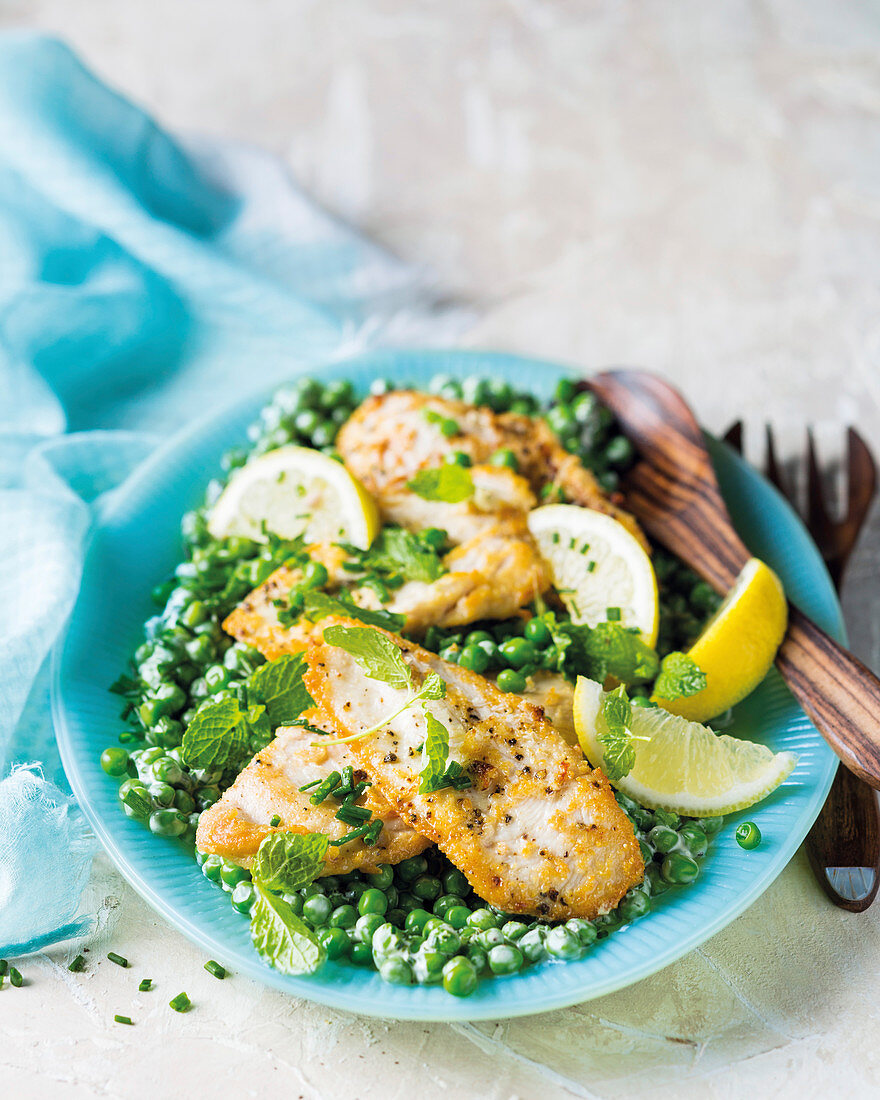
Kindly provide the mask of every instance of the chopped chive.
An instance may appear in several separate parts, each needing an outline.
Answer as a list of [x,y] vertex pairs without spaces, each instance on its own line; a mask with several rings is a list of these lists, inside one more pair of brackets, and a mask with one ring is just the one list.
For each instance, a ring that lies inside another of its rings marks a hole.
[[0,976],[4,976],[8,973],[9,967],[8,961],[4,959],[0,959]]
[[311,805],[319,805],[329,796],[331,792],[339,783],[341,779],[341,774],[337,771],[332,771],[328,775],[315,790],[310,799]]
[[591,560],[587,565],[587,572],[590,573],[594,572],[596,567],[596,560]]
[[221,980],[226,977],[227,972],[223,966],[213,960],[210,960],[204,964],[204,969],[216,978]]
[[342,770],[342,775],[341,786],[350,791],[354,783],[354,771],[353,766],[347,765]]
[[372,815],[370,809],[347,805],[342,805],[335,814],[334,817],[346,824],[353,826],[357,826],[368,821]]
[[280,816],[275,812],[270,819],[269,823],[270,827],[276,827],[280,824],[281,820]]
[[148,978],[143,978],[140,982],[138,986],[138,991],[143,992],[150,991],[152,987],[152,979]]
[[367,846],[372,846],[377,843],[383,827],[383,823],[381,819],[376,819],[367,827],[363,837],[363,843]]
[[85,966],[85,959],[83,955],[79,954],[68,964],[68,970],[74,972],[80,972],[84,970]]
[[122,1015],[116,1014],[114,1017],[114,1021],[121,1024],[129,1025],[133,1025],[133,1022],[130,1017]]
[[11,985],[17,988],[21,987],[23,983],[23,978],[20,972],[14,967],[9,967],[9,977]]
[[560,541],[560,536],[559,532],[552,532],[551,540],[554,544],[558,544]]
[[354,829],[340,838],[332,840],[328,843],[333,846],[341,846],[353,840],[363,837],[366,833],[369,826],[365,825]]
[[128,960],[124,957],[114,952],[109,952],[107,955],[108,960],[123,968],[127,968],[129,964]]
[[191,1002],[188,996],[185,992],[181,992],[169,1001],[169,1005],[175,1012],[186,1012],[191,1006]]
[[313,781],[298,788],[299,792],[304,792],[309,790],[319,785],[323,781],[320,778]]
[[584,543],[581,547],[580,552],[582,555],[587,553],[590,549],[590,544]]
[[606,617],[609,622],[613,622],[620,621],[621,617],[621,609],[618,607],[608,607],[606,610]]
[[569,550],[574,550],[576,543],[576,539],[573,535],[569,541]]

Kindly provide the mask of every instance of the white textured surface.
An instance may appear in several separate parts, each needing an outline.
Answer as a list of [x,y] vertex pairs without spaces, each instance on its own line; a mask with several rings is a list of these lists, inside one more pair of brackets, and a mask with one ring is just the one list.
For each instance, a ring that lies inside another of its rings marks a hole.
[[[813,421],[829,457],[840,447],[842,425],[853,422],[880,445],[880,4],[818,0],[616,3],[581,0],[449,0],[445,3],[283,0],[0,0],[0,25],[33,24],[65,34],[94,66],[177,128],[246,138],[280,153],[319,199],[407,257],[432,268],[444,292],[478,304],[482,315],[468,342],[558,357],[590,367],[625,361],[664,370],[686,389],[707,427],[721,429],[737,414],[748,421],[751,453],[765,418],[778,427],[787,451],[798,449],[802,424]],[[222,1094],[371,1098],[477,1096],[696,1097],[875,1095],[880,1091],[876,975],[880,970],[880,910],[856,917],[831,908],[814,884],[802,853],[763,899],[706,947],[629,991],[549,1016],[476,1027],[382,1023],[338,1015],[233,978],[220,984],[201,970],[202,957],[158,919],[101,860],[91,886],[105,900],[105,929],[88,944],[96,961],[111,948],[133,960],[128,972],[102,960],[80,976],[62,969],[74,951],[55,950],[22,963],[29,985],[0,992],[0,1075],[17,1097],[145,1096],[164,1086],[194,1097]],[[845,602],[855,649],[880,667],[880,514],[852,569]],[[182,987],[196,1007],[180,1017],[165,1006]],[[155,993],[132,993],[141,975],[155,978]],[[137,1019],[134,1030],[110,1023],[116,1011]]]

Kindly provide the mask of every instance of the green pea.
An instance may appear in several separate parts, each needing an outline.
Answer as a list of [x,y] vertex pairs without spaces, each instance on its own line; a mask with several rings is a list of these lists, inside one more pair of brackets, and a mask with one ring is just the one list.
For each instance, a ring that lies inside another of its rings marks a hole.
[[493,453],[489,459],[489,463],[495,466],[509,469],[514,472],[518,472],[519,466],[516,454],[508,448],[502,448]]
[[559,405],[550,409],[546,415],[546,421],[548,425],[555,434],[561,438],[571,435],[577,429],[577,423],[571,411],[567,406]]
[[394,878],[394,868],[390,865],[385,864],[377,868],[375,872],[366,872],[372,884],[379,890],[385,890],[392,885]]
[[469,376],[462,381],[462,395],[464,400],[471,404],[480,406],[488,404],[490,393],[487,381],[477,376]]
[[519,939],[517,946],[527,961],[535,963],[544,961],[549,957],[545,941],[545,931],[540,927],[531,928]]
[[303,901],[302,916],[314,926],[318,927],[326,924],[330,917],[333,910],[332,904],[325,894],[316,894]]
[[724,826],[724,817],[722,816],[708,817],[697,819],[695,823],[700,826],[708,837],[710,837],[718,833]]
[[497,976],[506,976],[516,973],[523,967],[524,961],[523,955],[516,947],[506,944],[500,944],[490,950],[487,957],[490,970]]
[[443,968],[447,960],[446,956],[438,951],[431,950],[421,946],[417,951],[414,962],[414,975],[419,984],[431,984],[441,980]]
[[355,398],[353,385],[348,379],[340,379],[329,382],[324,389],[320,402],[325,408],[333,408],[341,404],[352,405]]
[[398,956],[385,958],[379,965],[379,973],[381,978],[388,983],[406,985],[413,983],[413,974],[412,969],[405,959]]
[[345,892],[347,900],[353,904],[357,904],[361,896],[370,888],[367,883],[360,879],[355,879],[347,882]]
[[[181,744],[184,726],[182,722],[164,715],[154,725],[151,731],[157,741],[159,746],[168,749],[177,747]],[[190,668],[193,666],[181,666],[185,668]]]
[[498,674],[497,681],[498,688],[503,692],[518,693],[524,692],[526,688],[526,678],[519,672],[509,668],[501,670]]
[[551,643],[552,637],[550,629],[542,619],[535,617],[527,622],[524,629],[524,637],[529,641],[539,648],[543,648]]
[[443,981],[443,986],[447,993],[457,997],[464,997],[470,995],[476,987],[478,980],[478,974],[477,969],[472,961],[462,956],[457,956],[445,963],[442,971]]
[[642,838],[638,837],[638,842],[643,860],[646,864],[653,859],[654,849]]
[[604,451],[605,458],[611,466],[626,466],[630,464],[635,456],[635,450],[631,441],[623,435],[617,435],[610,440]]
[[577,392],[576,382],[572,379],[568,377],[561,377],[557,383],[554,392],[554,397],[557,402],[566,403],[572,401]]
[[210,784],[200,788],[197,792],[197,802],[200,809],[207,809],[219,800],[221,793],[219,787],[215,784]]
[[312,445],[318,448],[329,447],[334,442],[337,432],[337,426],[331,422],[325,421],[318,425],[311,435]]
[[321,423],[321,418],[318,412],[312,409],[304,409],[302,412],[298,413],[294,419],[294,426],[297,432],[302,435],[307,437],[311,437],[313,433]]
[[245,869],[229,861],[224,861],[220,873],[220,881],[233,889],[240,882],[250,880],[250,873]]
[[360,897],[358,901],[358,911],[361,916],[369,914],[385,915],[388,907],[388,899],[381,889],[369,888]]
[[425,938],[424,944],[426,949],[435,950],[440,952],[448,957],[454,955],[461,949],[462,943],[460,936],[449,925],[444,923],[440,928],[434,928],[430,930]]
[[105,773],[114,777],[118,777],[127,774],[127,770],[129,761],[129,754],[125,749],[114,746],[110,746],[103,751],[100,760],[101,766]]
[[682,820],[680,816],[674,812],[658,809],[653,812],[654,820],[656,824],[665,826],[676,831],[681,826]]
[[464,468],[468,468],[472,465],[472,461],[469,455],[462,451],[453,451],[447,453],[444,457],[444,462],[451,465],[455,465]]
[[641,890],[631,890],[624,898],[618,906],[618,913],[623,923],[629,923],[646,914],[650,909],[650,900],[647,894]]
[[524,637],[508,639],[499,646],[499,655],[513,668],[519,669],[535,661],[537,655],[534,645]]
[[502,934],[507,941],[513,943],[519,940],[528,930],[528,925],[522,921],[512,920],[504,923],[501,928]]
[[186,830],[186,823],[176,810],[166,809],[159,809],[150,814],[149,821],[149,829],[156,835],[167,837],[178,837]]
[[201,635],[186,644],[186,651],[191,660],[198,665],[202,665],[207,661],[213,658],[215,651],[215,647],[210,638],[205,635]]
[[403,881],[408,883],[413,881],[426,872],[428,868],[428,864],[426,858],[422,855],[418,855],[402,861],[398,864],[396,870],[398,875]]
[[354,942],[350,948],[350,957],[353,964],[360,966],[373,966],[374,962],[371,945],[367,942]]
[[490,662],[490,655],[479,645],[469,645],[462,650],[458,658],[458,663],[460,667],[480,674],[484,672],[488,669]]
[[282,895],[283,899],[291,908],[296,916],[302,915],[304,904],[303,898],[297,893],[286,893]]
[[360,941],[364,943],[371,944],[373,935],[378,928],[385,923],[384,916],[377,913],[369,913],[358,918],[355,925],[355,931]]
[[652,897],[661,895],[670,889],[670,884],[666,882],[662,875],[661,869],[657,864],[651,863],[646,867],[645,877],[648,889]]
[[414,910],[424,908],[421,901],[412,894],[406,891],[401,891],[397,903],[397,907],[403,911],[405,915]]
[[433,905],[433,911],[434,915],[445,921],[448,911],[452,908],[461,905],[461,896],[449,894],[444,894],[437,898]]
[[343,958],[349,951],[350,942],[344,930],[338,927],[322,927],[318,933],[318,940],[325,952],[328,959],[333,960]]
[[386,920],[390,923],[399,928],[403,928],[407,914],[403,910],[398,907],[390,908],[386,914]]
[[453,868],[443,874],[442,881],[444,893],[461,897],[467,896],[470,892],[470,884],[465,875],[458,868]]
[[743,849],[752,850],[756,848],[761,843],[762,837],[761,833],[758,827],[754,822],[748,821],[740,824],[737,828],[735,834],[736,841]]
[[579,958],[583,951],[583,947],[578,936],[564,925],[558,925],[549,929],[545,938],[546,951],[553,957],[567,960]]
[[706,853],[708,849],[708,838],[701,827],[693,823],[687,823],[680,828],[678,836],[686,846],[694,859],[701,859]]
[[202,873],[211,881],[217,883],[220,881],[220,874],[224,862],[222,857],[213,853],[206,856],[202,865]]
[[573,918],[565,922],[565,927],[576,935],[580,943],[586,947],[591,945],[597,940],[597,932],[595,926],[591,921],[581,918]]
[[315,880],[298,891],[303,900],[319,895],[326,896],[326,889],[322,882]]
[[440,650],[439,655],[441,659],[450,663],[456,664],[462,649],[456,644],[445,646],[445,647]]
[[153,767],[153,773],[156,779],[161,782],[173,785],[180,783],[183,778],[183,772],[181,766],[175,759],[166,756],[157,760]]
[[431,920],[431,914],[424,909],[420,908],[415,908],[406,915],[405,926],[406,930],[412,932],[420,934],[423,932],[428,921]]
[[174,794],[173,805],[176,810],[187,815],[193,813],[195,806],[194,800],[188,791],[181,789],[177,789]]
[[327,584],[329,577],[328,570],[321,562],[315,561],[309,561],[302,569],[303,578],[301,583],[302,587],[311,590],[321,589]]
[[253,883],[244,881],[236,884],[231,893],[231,904],[239,913],[249,913],[253,905],[255,894]]
[[662,863],[661,872],[665,880],[672,884],[685,885],[694,881],[699,873],[699,866],[696,861],[680,852],[671,852]]
[[677,833],[672,829],[664,825],[656,825],[648,834],[648,839],[653,846],[660,852],[665,854],[672,851],[677,846],[679,838]]
[[446,911],[445,918],[446,922],[457,931],[463,929],[467,924],[471,911],[464,905],[459,904],[450,908]]
[[467,926],[481,931],[497,927],[497,917],[489,908],[481,908],[476,910],[472,911],[467,921]]

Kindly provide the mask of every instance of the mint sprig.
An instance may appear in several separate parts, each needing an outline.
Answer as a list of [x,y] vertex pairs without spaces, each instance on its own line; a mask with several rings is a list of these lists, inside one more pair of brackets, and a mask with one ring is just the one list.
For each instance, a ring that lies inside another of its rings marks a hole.
[[658,697],[669,700],[695,695],[706,687],[707,678],[705,673],[689,655],[675,650],[662,659],[660,671],[655,682],[653,692]]
[[255,898],[251,912],[250,927],[252,942],[259,955],[267,962],[282,973],[292,975],[314,972],[324,960],[326,955],[315,934],[299,917],[288,903],[268,890],[257,877],[254,881]]
[[630,772],[635,763],[635,753],[632,736],[629,728],[632,721],[632,708],[625,689],[623,685],[605,695],[602,706],[602,717],[605,728],[598,736],[598,740],[603,749],[603,768],[609,780],[613,782],[620,780]]
[[252,876],[268,889],[278,893],[292,893],[311,884],[322,870],[329,841],[328,837],[321,833],[300,834],[279,832],[266,836],[259,846],[252,869]]

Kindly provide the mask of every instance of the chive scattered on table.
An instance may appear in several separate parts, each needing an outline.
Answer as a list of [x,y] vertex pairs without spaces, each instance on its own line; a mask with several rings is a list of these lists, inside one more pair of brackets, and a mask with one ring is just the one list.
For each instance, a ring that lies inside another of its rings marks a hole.
[[114,952],[109,952],[107,955],[107,959],[119,966],[125,968],[129,967],[129,963],[126,958]]
[[23,978],[20,972],[14,967],[9,967],[9,977],[11,985],[17,988],[21,987],[23,983]]
[[79,954],[68,964],[68,970],[72,972],[82,972],[85,968],[85,959],[83,955]]
[[0,977],[4,976],[8,973],[9,967],[8,961],[4,959],[0,959]]
[[118,1014],[114,1015],[114,1021],[121,1024],[129,1025],[130,1026],[134,1024],[130,1017]]
[[210,960],[204,964],[204,969],[216,978],[221,980],[226,977],[227,972],[223,966],[213,960]]
[[145,978],[140,981],[138,988],[139,992],[144,992],[149,991],[152,987],[152,979],[149,978]]
[[175,1012],[186,1012],[191,1006],[191,1000],[185,992],[181,992],[169,1001],[169,1005]]

